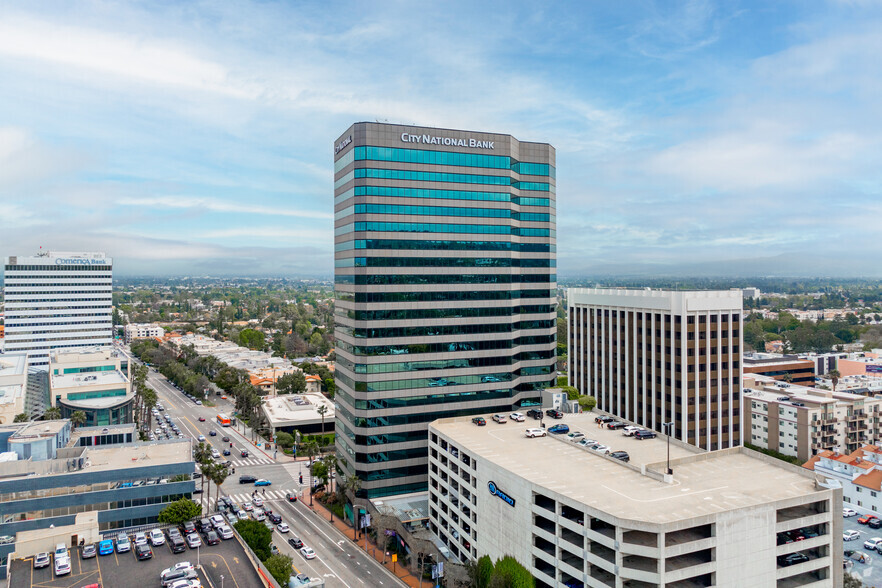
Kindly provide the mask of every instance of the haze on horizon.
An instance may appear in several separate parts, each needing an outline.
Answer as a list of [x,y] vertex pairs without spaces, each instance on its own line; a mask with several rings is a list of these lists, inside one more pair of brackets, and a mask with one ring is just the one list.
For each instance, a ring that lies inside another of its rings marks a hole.
[[441,4],[403,2],[72,3],[56,1],[26,3],[0,2],[0,255],[29,255],[38,250],[102,250],[114,258],[117,275],[216,275],[329,276],[333,273],[332,141],[354,121],[372,120],[509,133],[522,140],[549,142],[557,148],[558,275],[708,275],[879,276],[880,190],[882,3],[867,0],[605,3],[450,2]]

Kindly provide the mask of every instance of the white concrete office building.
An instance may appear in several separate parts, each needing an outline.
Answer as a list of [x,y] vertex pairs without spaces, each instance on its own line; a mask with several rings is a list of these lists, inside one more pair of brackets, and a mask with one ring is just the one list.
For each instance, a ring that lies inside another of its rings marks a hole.
[[126,345],[137,339],[141,339],[161,337],[165,334],[165,330],[160,326],[156,324],[145,324],[134,323],[125,325],[124,330],[124,338]]
[[567,293],[568,309],[568,353],[569,383],[581,392],[596,397],[598,408],[663,433],[663,423],[672,423],[675,438],[705,449],[714,450],[741,445],[740,393],[742,337],[741,333],[742,291],[666,291],[646,289],[569,289]]
[[112,260],[103,253],[77,252],[48,252],[32,257],[9,256],[5,259],[4,288],[6,319],[5,353],[27,352],[30,366],[48,369],[50,350],[76,347],[112,344]]
[[[539,587],[740,587],[842,586],[842,488],[826,486],[825,477],[742,447],[706,452],[676,440],[670,441],[670,474],[666,473],[667,438],[639,440],[594,424],[594,413],[566,414],[560,423],[614,449],[628,452],[631,460],[626,463],[584,447],[561,434],[527,439],[523,430],[529,423],[496,423],[486,416],[487,426],[475,426],[467,416],[438,420],[429,425],[430,527],[458,560],[474,560],[486,554],[494,560],[510,554],[529,570]],[[785,533],[798,529],[811,534],[803,541],[786,543]]]

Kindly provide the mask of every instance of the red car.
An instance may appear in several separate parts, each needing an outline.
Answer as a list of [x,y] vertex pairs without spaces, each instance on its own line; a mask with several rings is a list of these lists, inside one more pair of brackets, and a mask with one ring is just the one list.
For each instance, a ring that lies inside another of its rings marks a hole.
[[200,417],[198,418],[199,422],[204,422],[206,421],[205,417]]
[[870,522],[871,520],[879,518],[874,515],[865,515],[857,519],[858,524],[866,524]]

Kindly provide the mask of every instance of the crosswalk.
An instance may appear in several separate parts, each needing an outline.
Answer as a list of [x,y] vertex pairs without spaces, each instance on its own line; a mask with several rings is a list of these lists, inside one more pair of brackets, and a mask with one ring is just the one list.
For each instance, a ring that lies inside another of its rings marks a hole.
[[[298,488],[290,488],[292,489],[272,490],[267,489],[264,496],[262,489],[254,495],[259,497],[264,501],[286,499],[286,495],[288,492],[297,493],[301,490]],[[251,492],[243,494],[228,495],[229,498],[238,504],[251,501],[252,497]],[[216,500],[214,496],[210,496],[208,502],[210,510],[213,510]]]
[[232,459],[228,461],[231,461],[234,467],[240,467],[260,465],[266,465],[275,463],[272,459],[265,457],[250,457],[252,458]]

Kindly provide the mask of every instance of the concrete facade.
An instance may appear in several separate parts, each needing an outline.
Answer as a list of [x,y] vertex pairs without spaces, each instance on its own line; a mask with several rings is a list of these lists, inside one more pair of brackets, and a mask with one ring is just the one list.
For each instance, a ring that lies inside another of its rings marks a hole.
[[554,148],[547,144],[522,142],[509,135],[374,123],[355,123],[335,141],[335,300],[337,443],[342,469],[363,479],[360,495],[368,498],[424,491],[427,483],[427,423],[436,418],[539,404],[541,389],[553,384],[555,357],[556,234]]
[[75,411],[83,411],[86,416],[85,426],[117,425],[133,422],[132,405],[135,398],[128,372],[128,361],[124,372],[123,361],[128,358],[121,352],[111,347],[93,347],[70,350],[54,350],[50,353],[49,376],[50,404],[60,408],[64,418],[69,418]]
[[133,324],[124,325],[124,340],[126,344],[130,344],[134,340],[138,339],[162,337],[165,333],[164,329],[160,326],[155,324]]
[[702,448],[712,450],[740,445],[741,441],[740,394],[742,337],[741,333],[742,291],[678,291],[607,289],[568,289],[568,351],[569,383],[582,393],[594,396],[600,409],[660,432],[664,423],[673,423],[674,437]]
[[[511,554],[532,573],[538,588],[574,586],[604,587],[769,586],[842,586],[842,544],[841,489],[822,486],[824,480],[808,471],[741,447],[705,452],[676,440],[670,441],[672,475],[666,475],[666,439],[640,441],[610,430],[596,428],[591,414],[565,415],[563,422],[610,447],[630,452],[630,462],[624,463],[575,444],[564,435],[527,439],[521,425],[489,423],[478,428],[467,418],[441,419],[430,426],[430,525],[456,558],[470,561],[487,554],[493,559]],[[796,542],[786,542],[785,532],[798,529],[814,530],[819,536]],[[787,567],[779,565],[779,558],[799,551],[810,560]]]

